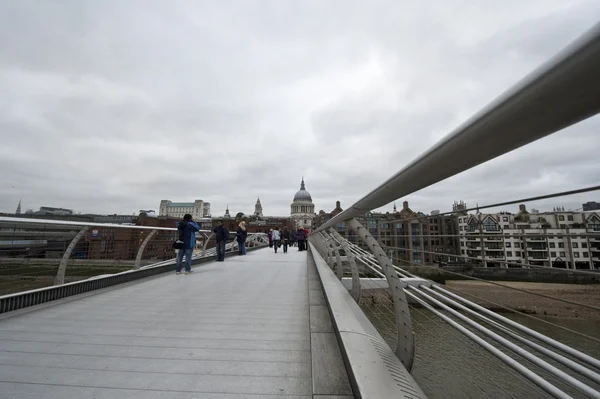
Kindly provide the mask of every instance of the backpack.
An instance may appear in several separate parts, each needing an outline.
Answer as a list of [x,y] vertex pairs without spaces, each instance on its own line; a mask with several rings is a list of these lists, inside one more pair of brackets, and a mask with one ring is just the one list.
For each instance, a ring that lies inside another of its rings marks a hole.
[[186,222],[185,224],[181,224],[178,226],[179,234],[179,238],[173,242],[172,247],[174,249],[183,249],[184,245],[184,238],[185,228],[187,224]]

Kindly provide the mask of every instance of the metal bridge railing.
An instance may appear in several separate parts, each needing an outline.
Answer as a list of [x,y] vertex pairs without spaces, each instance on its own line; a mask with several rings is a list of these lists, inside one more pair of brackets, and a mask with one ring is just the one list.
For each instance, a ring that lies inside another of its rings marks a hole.
[[[12,299],[10,307],[3,298],[27,291],[42,289],[49,286],[60,286],[67,283],[68,287],[55,291],[66,292],[75,288],[68,284],[110,276],[115,278],[82,285],[75,285],[79,291],[83,286],[98,286],[107,282],[126,282],[134,276],[138,277],[155,273],[158,269],[166,271],[173,269],[176,253],[171,244],[179,237],[175,227],[142,226],[6,217],[0,217],[0,299],[6,306],[0,312],[22,307]],[[214,236],[210,230],[201,230],[197,235],[197,243],[192,260],[213,259],[216,255]],[[265,233],[250,233],[246,242],[249,249],[266,245],[268,241]],[[235,252],[238,248],[233,234],[226,246],[226,252]],[[130,275],[121,273],[146,269],[154,270]]]
[[[562,212],[564,220],[559,220],[561,212],[555,212],[556,220],[540,219],[551,216],[527,212],[525,207],[515,214],[497,214],[495,219],[481,213],[481,209],[533,202],[556,197],[592,192],[600,188],[596,186],[493,204],[472,209],[462,205],[439,215],[407,214],[386,216],[376,221],[376,229],[368,221],[373,210],[579,122],[600,112],[600,29],[597,25],[426,152],[350,207],[318,226],[309,239],[346,286],[407,369],[416,375],[425,363],[450,354],[463,361],[460,366],[445,364],[458,375],[483,397],[585,397],[600,398],[600,362],[593,350],[600,342],[597,337],[550,322],[537,315],[525,315],[536,322],[536,329],[526,325],[519,317],[499,314],[501,310],[515,311],[508,302],[511,296],[526,295],[533,301],[550,301],[584,309],[597,316],[600,306],[593,300],[581,301],[493,280],[520,280],[574,283],[598,283],[600,275],[600,220],[591,214]],[[459,287],[442,284],[452,278],[471,279],[509,293],[491,300]],[[419,344],[420,339],[430,343],[443,342],[444,353],[430,353],[426,359],[421,354],[428,349]],[[442,375],[430,366],[428,376],[415,377],[427,392],[427,380]],[[548,326],[571,334],[575,339],[559,340]],[[588,342],[578,346],[577,340]]]

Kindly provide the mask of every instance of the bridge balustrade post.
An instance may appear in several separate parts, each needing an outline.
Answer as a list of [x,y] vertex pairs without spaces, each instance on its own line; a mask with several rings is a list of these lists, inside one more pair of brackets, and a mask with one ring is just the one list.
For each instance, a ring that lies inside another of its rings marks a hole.
[[138,250],[134,266],[134,268],[132,269],[136,270],[140,268],[143,253],[147,245],[152,238],[156,235],[158,231],[156,230],[152,230],[144,240]]
[[367,245],[375,256],[381,266],[389,286],[390,293],[393,301],[396,320],[397,332],[397,338],[396,355],[408,370],[410,371],[414,362],[415,348],[414,334],[412,328],[412,322],[407,300],[406,296],[399,278],[389,258],[376,240],[362,224],[355,219],[351,219],[346,222]]
[[309,240],[316,248],[320,255],[324,258],[324,257],[323,237],[322,232],[316,232],[318,233],[313,233],[309,238]]
[[64,280],[67,266],[71,255],[76,246],[80,239],[84,237],[89,228],[90,227],[83,227],[78,233],[71,241],[69,245],[66,249],[61,260],[55,279],[54,285],[59,285],[64,284]]
[[336,266],[331,268],[333,268],[336,274],[336,275],[340,281],[343,279],[343,275],[344,271],[340,253],[339,250],[342,246],[336,243],[336,238],[333,233],[335,230],[331,227],[328,231],[330,235],[330,241],[332,257],[335,253],[335,261],[332,259],[332,263]]
[[361,285],[360,276],[358,268],[354,254],[352,253],[347,241],[338,233],[335,229],[331,228],[332,235],[336,237],[345,253],[347,261],[350,266],[351,271],[352,275],[352,285],[351,294],[354,300],[359,303],[361,298],[362,292],[361,294],[362,289]]
[[211,233],[205,240],[203,247],[201,256],[203,257],[205,256],[206,248],[208,244],[208,243],[214,234],[215,233]]

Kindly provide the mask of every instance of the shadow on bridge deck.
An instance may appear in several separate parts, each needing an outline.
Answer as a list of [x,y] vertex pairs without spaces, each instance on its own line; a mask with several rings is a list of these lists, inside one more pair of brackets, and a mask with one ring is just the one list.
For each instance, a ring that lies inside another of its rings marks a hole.
[[327,396],[327,398],[352,398],[348,380],[322,296],[314,264],[307,261],[307,253],[292,249],[286,254],[264,249],[251,252],[246,256],[230,257],[224,263],[211,262],[195,268],[192,276],[167,274],[28,309],[0,317],[0,398],[125,398],[164,399],[211,398],[228,399],[281,397],[292,398],[308,398],[339,394],[349,396]]

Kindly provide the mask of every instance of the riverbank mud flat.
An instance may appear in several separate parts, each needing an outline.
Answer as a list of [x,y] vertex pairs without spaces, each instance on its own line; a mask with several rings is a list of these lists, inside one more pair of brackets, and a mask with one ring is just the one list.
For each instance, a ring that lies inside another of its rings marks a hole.
[[[478,304],[499,312],[504,310],[498,306],[487,302],[485,300],[528,314],[545,315],[566,318],[590,320],[600,320],[600,311],[593,309],[540,296],[480,281],[447,281],[445,287]],[[600,285],[594,285],[538,283],[524,282],[501,282],[502,285],[556,298],[593,306],[600,307]]]

